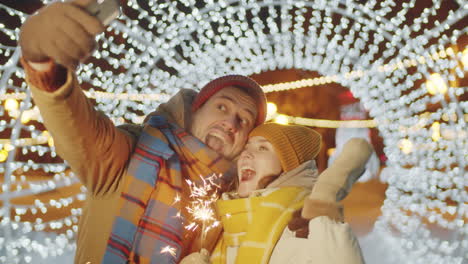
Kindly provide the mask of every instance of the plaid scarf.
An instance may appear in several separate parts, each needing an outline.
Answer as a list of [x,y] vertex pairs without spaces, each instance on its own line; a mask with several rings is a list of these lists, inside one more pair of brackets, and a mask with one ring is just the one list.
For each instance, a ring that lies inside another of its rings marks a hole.
[[234,264],[251,263],[268,263],[271,255],[276,244],[291,218],[294,211],[302,207],[305,197],[311,192],[305,188],[297,187],[284,187],[277,189],[268,189],[262,190],[261,196],[228,200],[217,200],[217,210],[222,220],[224,231],[223,235],[219,240],[211,257],[212,264],[223,264],[227,263],[227,247],[237,247],[238,249]]
[[[190,201],[190,190],[185,180],[189,179],[195,182],[201,181],[201,176],[205,177],[210,176],[214,173],[221,174],[227,172],[231,163],[209,148],[196,138],[162,116],[154,115],[147,122],[139,139],[127,169],[119,207],[119,212],[115,219],[104,257],[102,262],[108,264],[131,263],[177,263],[190,249],[199,232],[188,231],[183,227],[193,220],[185,208]],[[180,196],[180,202],[175,198]]]

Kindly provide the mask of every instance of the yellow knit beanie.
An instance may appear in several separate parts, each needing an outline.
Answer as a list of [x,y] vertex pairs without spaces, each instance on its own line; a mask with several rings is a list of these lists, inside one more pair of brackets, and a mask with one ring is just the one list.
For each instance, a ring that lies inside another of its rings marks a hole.
[[267,123],[257,127],[250,133],[249,137],[260,136],[268,140],[273,146],[280,160],[284,173],[297,167],[305,161],[315,159],[320,150],[321,144],[321,135],[314,130],[303,126],[293,125],[282,125],[274,123]]

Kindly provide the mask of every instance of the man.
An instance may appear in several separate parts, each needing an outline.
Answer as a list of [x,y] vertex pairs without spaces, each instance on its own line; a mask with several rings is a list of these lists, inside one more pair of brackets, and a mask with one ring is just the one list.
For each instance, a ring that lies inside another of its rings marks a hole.
[[[27,20],[21,28],[20,43],[23,55],[22,63],[36,103],[41,111],[46,126],[54,138],[57,152],[66,160],[88,190],[87,200],[80,220],[75,263],[166,263],[177,262],[183,256],[200,248],[197,232],[189,232],[183,227],[192,221],[185,208],[190,200],[190,191],[185,179],[197,180],[214,174],[226,174],[233,160],[242,150],[249,132],[256,126],[264,122],[266,114],[266,98],[259,85],[248,77],[232,75],[219,78],[205,85],[198,94],[192,90],[182,90],[148,117],[142,126],[127,126],[116,128],[109,118],[95,110],[79,86],[74,70],[79,63],[89,56],[95,45],[94,37],[105,29],[100,22],[81,9],[90,2],[78,0],[73,2],[55,3],[45,7]],[[160,251],[168,247],[176,250],[176,257]],[[217,231],[208,232],[209,241],[216,242]],[[209,248],[213,245],[202,245]]]

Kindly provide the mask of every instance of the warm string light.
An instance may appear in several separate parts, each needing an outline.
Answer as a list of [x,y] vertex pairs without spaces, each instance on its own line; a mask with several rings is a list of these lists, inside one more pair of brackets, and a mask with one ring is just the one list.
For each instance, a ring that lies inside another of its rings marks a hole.
[[[468,227],[462,222],[468,215],[466,185],[466,118],[468,103],[460,100],[467,87],[458,87],[456,80],[464,79],[468,68],[466,47],[457,47],[459,39],[468,32],[460,23],[467,15],[464,1],[456,0],[457,4],[437,1],[423,2],[428,8],[416,9],[414,0],[402,4],[396,1],[269,1],[244,0],[238,5],[226,0],[214,1],[148,1],[147,11],[136,1],[127,1],[126,10],[135,17],[124,16],[111,24],[104,36],[99,37],[100,48],[93,55],[96,59],[81,66],[78,78],[93,88],[86,93],[97,101],[96,108],[104,112],[118,125],[126,121],[141,122],[143,117],[181,88],[199,89],[206,82],[221,75],[233,73],[248,75],[270,70],[294,68],[318,72],[322,77],[268,87],[266,91],[312,86],[335,82],[349,88],[369,112],[385,141],[389,185],[381,216],[375,230],[386,235],[381,239],[388,252],[397,252],[394,263],[461,263],[468,249]],[[18,48],[2,42],[0,48],[1,65],[0,100],[15,99],[18,104],[10,102],[6,108],[2,102],[0,114],[8,115],[10,121],[0,120],[0,131],[8,131],[10,139],[0,151],[0,173],[16,172],[7,179],[12,185],[2,185],[3,193],[24,194],[27,187],[19,191],[10,189],[23,183],[24,171],[60,175],[68,168],[64,163],[42,163],[38,161],[20,161],[10,154],[25,155],[31,152],[47,157],[56,155],[52,143],[48,146],[21,144],[20,132],[27,133],[31,139],[42,137],[43,128],[30,121],[41,120],[28,97],[23,70],[17,66],[20,53]],[[53,235],[41,240],[32,235],[41,227],[5,217],[0,222],[0,263],[34,262],[35,256],[51,256],[73,251],[76,225],[71,225],[63,235]],[[427,220],[454,233],[450,238],[440,238],[432,234],[425,224]],[[16,44],[19,30],[0,22],[0,32]],[[21,22],[25,20],[25,14],[0,4],[0,9]],[[47,182],[53,187],[59,180],[54,177]],[[277,115],[278,119],[289,122],[289,117]],[[453,221],[444,217],[444,212],[454,216]],[[449,205],[446,200],[456,201],[457,206]],[[35,208],[40,211],[50,202]]]
[[[395,63],[376,66],[369,70],[365,71],[360,70],[347,72],[341,75],[324,76],[320,77],[304,79],[298,80],[299,81],[285,82],[276,84],[272,84],[261,86],[266,93],[278,91],[291,90],[300,88],[316,86],[340,82],[340,79],[354,79],[361,78],[365,75],[371,74],[376,71],[381,72],[391,72],[403,67],[406,68],[415,67],[419,64],[427,63],[425,57],[421,56],[418,60],[412,59],[407,59]],[[453,54],[453,50],[449,47],[448,49],[439,51],[429,56],[434,61],[447,58],[447,53]],[[439,81],[440,82],[436,83],[442,86],[445,85]]]
[[298,117],[290,116],[278,113],[276,104],[269,102],[267,104],[267,121],[271,121],[280,124],[294,124],[315,127],[336,128],[340,127],[349,128],[371,128],[376,127],[377,123],[373,120],[332,120],[318,119]]
[[[166,94],[155,93],[145,94],[141,94],[119,93],[114,93],[95,91],[83,91],[89,98],[101,100],[120,100],[124,101],[124,100],[140,102],[153,101],[159,102],[163,102],[171,98]],[[17,100],[21,100],[26,97],[26,93],[9,93],[0,95],[0,101],[6,101],[5,104],[15,104],[12,102],[16,99]]]
[[282,114],[278,114],[274,119],[273,117],[273,122],[281,124],[294,124],[314,127],[333,128],[343,127],[348,128],[373,128],[377,126],[376,121],[372,120],[332,120],[318,119],[298,117],[290,116]]
[[[339,82],[340,76],[334,75],[332,76],[325,76],[313,78],[303,79],[295,81],[263,85],[262,88],[265,93],[303,88]],[[139,94],[117,93],[113,93],[94,91],[85,91],[85,94],[90,98],[101,100],[118,100],[141,101],[151,101],[164,102],[169,98],[168,95],[158,94]],[[379,72],[393,71],[403,66],[407,68],[426,63],[425,57],[421,57],[417,60],[411,60],[407,59],[402,62],[398,62],[390,65],[375,66]],[[444,93],[446,91],[447,87],[438,73],[435,73],[430,76],[427,84],[429,93],[434,95],[437,89],[441,89],[440,93]],[[448,49],[440,51],[431,55],[431,57],[434,61],[447,58],[447,53],[453,54],[453,50],[449,47]],[[0,101],[14,99],[22,99],[25,97],[25,93],[9,93],[7,94],[0,95]],[[342,77],[346,79],[359,78],[368,73],[361,71],[353,71],[345,73]],[[468,61],[468,49],[463,50],[462,64],[467,65]]]

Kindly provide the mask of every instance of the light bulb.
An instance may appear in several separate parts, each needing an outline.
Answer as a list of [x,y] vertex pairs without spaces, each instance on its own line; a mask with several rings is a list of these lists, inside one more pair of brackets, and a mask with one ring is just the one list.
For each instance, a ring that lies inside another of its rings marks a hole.
[[10,99],[6,99],[4,103],[4,107],[7,111],[11,111],[18,110],[19,106],[19,102],[18,104],[17,100],[9,98]]
[[276,116],[274,120],[275,123],[280,124],[287,125],[289,122],[288,117],[284,115],[280,114]]

